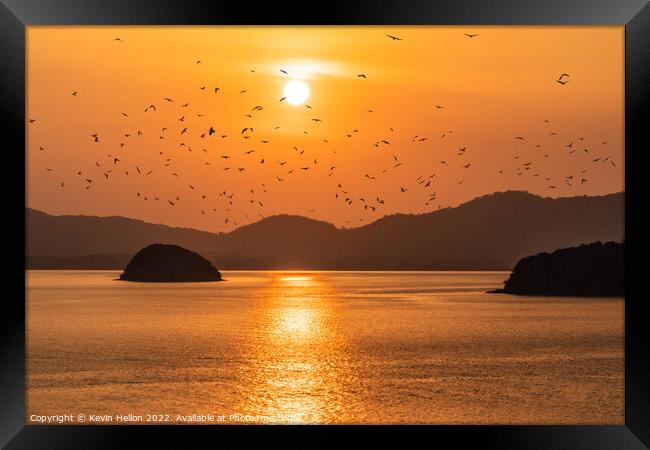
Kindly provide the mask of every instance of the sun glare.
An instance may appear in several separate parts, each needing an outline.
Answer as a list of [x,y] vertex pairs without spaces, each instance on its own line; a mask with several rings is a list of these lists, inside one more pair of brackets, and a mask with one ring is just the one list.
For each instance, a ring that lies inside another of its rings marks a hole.
[[284,89],[284,95],[289,103],[295,105],[299,105],[304,103],[307,99],[309,95],[309,88],[305,82],[298,80],[293,80],[286,83]]

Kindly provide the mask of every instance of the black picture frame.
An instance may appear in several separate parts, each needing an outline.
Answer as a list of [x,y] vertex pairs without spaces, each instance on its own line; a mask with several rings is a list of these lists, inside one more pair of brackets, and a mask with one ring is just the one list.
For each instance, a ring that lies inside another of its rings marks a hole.
[[[72,448],[123,448],[156,442],[161,447],[186,448],[190,439],[204,439],[208,447],[218,445],[226,434],[238,440],[237,446],[252,446],[255,438],[251,430],[291,443],[296,431],[321,444],[340,439],[340,435],[358,431],[377,441],[392,438],[402,442],[412,439],[435,444],[445,440],[459,446],[529,449],[636,449],[650,446],[650,405],[647,326],[648,300],[643,294],[648,223],[644,216],[647,210],[645,174],[650,148],[647,127],[650,92],[650,7],[646,0],[550,0],[520,1],[515,0],[446,2],[426,0],[382,1],[359,0],[318,3],[269,2],[261,4],[216,0],[55,0],[3,0],[0,6],[0,106],[3,134],[5,173],[3,180],[7,213],[13,218],[6,221],[8,240],[5,256],[11,263],[6,266],[2,305],[2,339],[0,383],[0,443],[8,449]],[[338,426],[194,427],[162,426],[25,426],[25,304],[25,272],[18,262],[25,259],[25,245],[17,237],[25,233],[24,221],[12,220],[25,212],[25,196],[17,195],[17,185],[25,186],[25,31],[29,25],[193,25],[398,25],[625,25],[625,125],[626,157],[625,226],[626,253],[625,340],[625,426],[444,426],[354,427]]]

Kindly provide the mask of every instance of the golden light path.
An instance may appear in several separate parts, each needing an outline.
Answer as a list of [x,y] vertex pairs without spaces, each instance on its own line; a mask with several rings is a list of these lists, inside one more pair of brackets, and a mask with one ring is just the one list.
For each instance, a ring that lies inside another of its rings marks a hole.
[[263,339],[252,347],[252,354],[246,359],[259,362],[253,371],[251,381],[252,391],[241,407],[242,410],[253,411],[260,415],[276,417],[276,422],[314,423],[326,417],[333,417],[343,406],[345,387],[340,378],[334,375],[344,370],[352,374],[346,354],[341,348],[343,340],[334,321],[336,307],[326,285],[320,282],[317,275],[307,275],[299,273],[292,273],[276,278],[271,286],[261,293],[261,317],[259,325]]

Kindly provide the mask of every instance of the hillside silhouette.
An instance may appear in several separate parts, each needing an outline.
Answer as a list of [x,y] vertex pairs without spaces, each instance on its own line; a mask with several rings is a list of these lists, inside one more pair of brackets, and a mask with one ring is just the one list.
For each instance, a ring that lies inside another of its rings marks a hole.
[[151,224],[138,220],[119,217],[53,216],[27,208],[27,246],[28,268],[121,268],[137,250],[155,242],[173,243],[200,253],[222,269],[424,269],[510,270],[519,259],[529,255],[596,241],[622,241],[624,237],[624,194],[620,193],[592,197],[544,198],[524,192],[508,191],[482,196],[454,208],[448,208],[424,214],[398,214],[384,217],[360,228],[340,229],[328,223],[298,216],[284,215],[273,216],[226,233],[215,233]]
[[493,292],[500,292],[520,295],[591,296],[624,296],[624,244],[614,242],[602,243],[601,241],[575,247],[559,249],[551,253],[541,253],[521,259],[514,268],[509,278],[505,283],[504,288]]
[[136,253],[130,261],[120,276],[120,280],[146,282],[195,282],[222,281],[221,273],[207,260],[198,254],[179,246],[158,243],[147,246]]

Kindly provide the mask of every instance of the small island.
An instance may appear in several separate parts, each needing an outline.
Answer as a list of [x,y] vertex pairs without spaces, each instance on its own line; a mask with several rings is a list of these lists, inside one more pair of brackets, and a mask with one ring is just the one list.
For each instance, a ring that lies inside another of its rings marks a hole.
[[613,242],[595,242],[575,247],[559,249],[551,253],[543,253],[523,258],[517,263],[503,289],[499,289],[489,292],[523,295],[562,296],[624,296],[624,244]]
[[120,276],[119,280],[145,282],[194,282],[223,281],[220,272],[206,259],[194,252],[179,246],[166,244],[152,244],[140,250],[130,261]]

